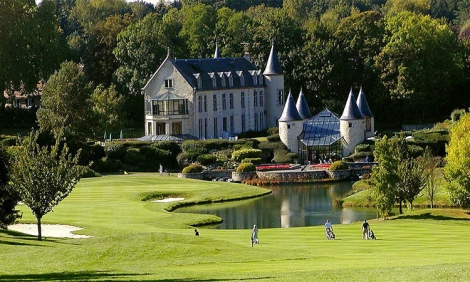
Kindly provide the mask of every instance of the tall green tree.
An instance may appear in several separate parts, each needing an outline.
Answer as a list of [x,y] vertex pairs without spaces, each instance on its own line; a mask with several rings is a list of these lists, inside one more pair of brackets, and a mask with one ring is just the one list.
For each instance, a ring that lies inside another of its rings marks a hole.
[[205,58],[210,57],[213,55],[215,48],[215,31],[217,19],[217,14],[215,9],[211,6],[201,4],[191,6],[184,6],[182,12],[184,19],[183,25],[179,35],[181,36],[188,46],[189,52],[188,57],[195,58]]
[[440,111],[448,101],[449,94],[453,86],[462,79],[462,66],[461,59],[457,53],[457,42],[453,32],[448,25],[432,18],[410,12],[402,12],[394,16],[387,18],[385,26],[386,34],[384,41],[388,42],[376,58],[376,66],[379,70],[382,82],[394,99],[400,99],[406,102],[405,117],[425,117],[432,113]]
[[125,99],[122,95],[117,92],[114,85],[112,85],[106,89],[103,85],[99,85],[94,91],[91,97],[91,104],[93,105],[93,109],[94,115],[97,121],[97,127],[95,131],[101,133],[106,131],[109,132],[118,132],[124,128],[126,115],[124,107]]
[[470,114],[466,113],[459,118],[461,119],[453,125],[450,131],[450,140],[446,148],[447,155],[446,159],[446,163],[444,168],[445,178],[447,182],[447,187],[452,201],[456,204],[462,207],[470,207],[470,123]]
[[37,221],[38,233],[38,240],[42,240],[41,221],[42,217],[53,209],[57,204],[68,196],[76,184],[80,179],[80,169],[77,165],[78,162],[79,152],[74,157],[69,154],[67,145],[60,143],[61,138],[58,138],[53,146],[41,146],[37,143],[38,133],[33,132],[23,142],[23,149],[18,151],[13,157],[11,168],[10,186],[20,197],[26,206],[30,208]]
[[157,69],[166,56],[168,51],[162,40],[162,20],[157,14],[149,14],[143,20],[129,26],[121,33],[118,35],[117,46],[113,52],[119,64],[119,66],[115,73],[117,81],[124,90],[123,93],[136,94],[140,94],[141,90],[149,78]]
[[7,226],[16,222],[17,219],[21,218],[22,214],[17,209],[16,211],[16,206],[21,200],[17,192],[12,189],[8,186],[9,174],[9,160],[3,147],[4,146],[0,146],[0,229],[7,229]]
[[[6,88],[17,89],[23,88],[28,91],[35,89],[41,79],[46,79],[56,70],[59,65],[68,55],[65,40],[61,37],[61,33],[55,11],[55,4],[53,0],[44,0],[38,7],[34,0],[0,0],[0,36],[2,43],[0,46],[0,93],[3,93]],[[4,108],[4,96],[0,95],[1,104],[0,109]]]
[[90,96],[93,90],[91,83],[89,83],[80,65],[68,61],[61,64],[60,70],[49,78],[44,87],[40,108],[37,113],[37,118],[41,131],[51,132],[56,136],[63,134],[67,138],[71,138],[84,141],[93,134],[92,130],[94,121],[91,112]]
[[373,166],[370,180],[370,183],[373,187],[373,194],[377,202],[377,208],[383,218],[391,214],[392,208],[397,196],[397,185],[400,180],[398,173],[398,167],[400,163],[400,150],[403,142],[401,138],[393,138],[389,139],[386,135],[384,137],[376,139],[375,143],[374,158],[378,165]]
[[[426,157],[413,158],[406,152],[404,155],[402,151],[402,157],[399,163],[397,172],[398,172],[399,181],[397,184],[398,191],[397,192],[403,199],[407,201],[411,210],[413,209],[413,202],[416,198],[426,186],[427,178],[426,174],[428,171],[426,165]],[[401,206],[400,207],[400,213],[402,213]]]

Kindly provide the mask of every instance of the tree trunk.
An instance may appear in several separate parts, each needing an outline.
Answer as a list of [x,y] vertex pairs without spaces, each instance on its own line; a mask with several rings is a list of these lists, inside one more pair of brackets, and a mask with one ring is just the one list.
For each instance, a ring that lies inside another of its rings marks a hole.
[[41,218],[39,217],[37,217],[37,221],[38,233],[38,240],[41,241],[42,239],[41,223]]
[[402,200],[399,200],[399,214],[403,214],[402,207]]

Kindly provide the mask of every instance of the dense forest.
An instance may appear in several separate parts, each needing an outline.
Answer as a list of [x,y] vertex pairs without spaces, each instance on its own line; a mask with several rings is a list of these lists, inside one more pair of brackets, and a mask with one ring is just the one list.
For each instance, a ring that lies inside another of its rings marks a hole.
[[[144,1],[127,2],[123,0],[44,0],[39,6],[32,0],[0,0],[0,88],[10,91],[21,89],[32,92],[40,80],[48,81],[51,75],[56,75],[46,92],[53,93],[52,84],[61,87],[64,83],[59,73],[79,72],[80,83],[86,90],[75,89],[81,96],[76,105],[64,105],[64,107],[75,107],[82,102],[101,114],[92,124],[99,133],[113,118],[113,124],[143,124],[143,104],[140,90],[168,54],[177,58],[212,58],[217,43],[223,57],[239,57],[249,51],[254,64],[263,70],[272,44],[274,43],[285,74],[285,88],[296,96],[302,89],[314,114],[326,107],[340,114],[351,87],[356,94],[362,85],[377,123],[390,124],[411,121],[433,121],[448,117],[453,109],[470,107],[470,0],[464,0],[234,0],[182,0],[170,2],[162,1],[155,6]],[[76,70],[72,63],[80,67]]]

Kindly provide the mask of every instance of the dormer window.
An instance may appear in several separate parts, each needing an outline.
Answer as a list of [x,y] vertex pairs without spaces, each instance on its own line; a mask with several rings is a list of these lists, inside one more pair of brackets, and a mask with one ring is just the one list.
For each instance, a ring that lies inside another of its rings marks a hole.
[[224,88],[226,87],[226,81],[225,76],[223,72],[219,72],[221,73],[218,73],[220,77],[221,83],[221,87]]
[[167,78],[169,79],[165,79],[165,88],[173,88],[173,79],[171,78]]
[[232,88],[233,88],[233,77],[231,73],[232,72],[226,72],[225,74],[228,79],[229,83],[229,87]]
[[207,74],[210,76],[212,83],[213,88],[217,88],[216,77],[215,73],[212,72]]
[[252,70],[251,72],[250,70],[251,77],[252,75],[253,85],[256,85],[254,86],[258,85],[258,80],[257,76],[256,71]]
[[243,73],[242,71],[238,71],[236,72],[239,77],[240,81],[240,86],[243,87],[245,86],[245,83]]
[[202,81],[201,77],[199,73],[194,73],[193,75],[196,79],[197,87],[198,89],[202,89]]

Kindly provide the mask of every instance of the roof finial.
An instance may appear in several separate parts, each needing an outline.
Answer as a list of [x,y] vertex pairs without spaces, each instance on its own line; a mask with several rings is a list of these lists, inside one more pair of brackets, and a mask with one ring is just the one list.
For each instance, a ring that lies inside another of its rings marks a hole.
[[216,47],[214,55],[214,58],[221,58],[221,54],[218,48],[218,44],[216,41]]

